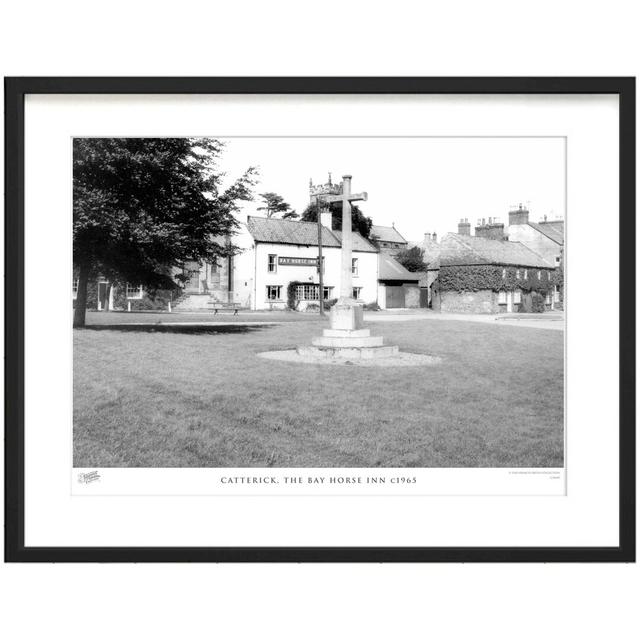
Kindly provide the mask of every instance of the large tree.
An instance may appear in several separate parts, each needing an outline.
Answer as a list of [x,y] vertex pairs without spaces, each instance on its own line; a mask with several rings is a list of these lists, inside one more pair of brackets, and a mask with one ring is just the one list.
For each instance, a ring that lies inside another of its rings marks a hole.
[[414,246],[410,248],[402,250],[395,254],[394,258],[408,270],[408,271],[413,272],[425,271],[427,266],[424,261],[424,251],[418,246]]
[[264,205],[264,206],[258,208],[259,211],[265,211],[268,219],[278,213],[282,213],[282,219],[293,218],[297,218],[298,216],[297,212],[291,209],[289,203],[285,202],[282,196],[273,192],[266,192],[259,195],[262,200]]
[[172,276],[189,261],[211,261],[234,250],[220,238],[232,232],[237,225],[234,215],[240,201],[252,199],[255,169],[251,168],[224,189],[221,184],[222,175],[215,169],[223,144],[213,139],[159,138],[78,138],[73,141],[73,259],[79,280],[73,326],[84,327],[88,279],[100,275],[112,281],[140,284],[150,290],[177,287],[182,276]]
[[[357,231],[365,238],[369,237],[372,225],[372,219],[365,216],[357,205],[351,205],[352,226],[352,230]],[[332,229],[337,230],[342,230],[342,202],[334,202],[329,204],[329,209],[332,215]],[[319,208],[316,203],[311,203],[302,214],[301,221],[316,222]]]

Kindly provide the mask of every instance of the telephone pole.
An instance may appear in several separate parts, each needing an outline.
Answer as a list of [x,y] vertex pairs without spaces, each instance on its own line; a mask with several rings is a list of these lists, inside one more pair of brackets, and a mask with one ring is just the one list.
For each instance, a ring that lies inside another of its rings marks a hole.
[[318,262],[319,284],[319,310],[320,316],[324,316],[324,298],[323,275],[322,237],[322,233],[321,212],[323,205],[321,198],[317,196],[317,219],[318,241]]

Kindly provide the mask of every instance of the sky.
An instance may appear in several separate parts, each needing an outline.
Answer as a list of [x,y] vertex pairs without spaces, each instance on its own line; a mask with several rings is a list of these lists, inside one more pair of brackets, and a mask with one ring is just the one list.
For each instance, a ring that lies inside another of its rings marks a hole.
[[[408,241],[420,241],[426,233],[436,232],[440,238],[447,232],[456,232],[459,219],[467,217],[473,228],[478,219],[491,217],[507,223],[509,209],[521,203],[530,209],[530,220],[565,218],[565,139],[560,137],[526,138],[459,138],[407,137],[319,138],[287,137],[242,138],[222,138],[226,145],[218,165],[231,181],[251,166],[258,167],[259,175],[255,193],[277,192],[300,214],[309,203],[309,179],[316,184],[325,182],[330,171],[334,182],[339,182],[344,174],[352,174],[352,192],[368,192],[368,201],[359,203],[363,212],[379,225],[394,225]],[[256,209],[263,204],[257,199],[242,206],[240,219],[246,220],[246,215],[264,215]]]

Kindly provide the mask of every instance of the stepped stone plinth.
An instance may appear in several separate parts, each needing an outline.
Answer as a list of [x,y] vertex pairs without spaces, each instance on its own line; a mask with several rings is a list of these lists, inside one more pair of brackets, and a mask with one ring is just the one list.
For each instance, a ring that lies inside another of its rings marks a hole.
[[384,340],[382,336],[371,336],[369,329],[363,328],[363,306],[351,300],[340,301],[332,307],[330,316],[331,328],[323,330],[323,335],[312,339],[312,346],[302,346],[297,348],[297,353],[302,356],[309,356],[321,358],[364,359],[382,358],[397,355],[399,351],[397,346],[384,345]]

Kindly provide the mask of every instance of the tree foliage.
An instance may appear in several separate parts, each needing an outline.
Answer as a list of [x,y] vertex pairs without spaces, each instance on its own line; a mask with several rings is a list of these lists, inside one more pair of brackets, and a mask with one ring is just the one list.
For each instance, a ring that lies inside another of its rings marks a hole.
[[[372,225],[372,219],[364,215],[358,206],[351,204],[352,228],[353,231],[357,231],[365,238],[369,238]],[[332,215],[332,223],[331,228],[334,230],[342,230],[342,202],[333,202],[328,205]],[[301,217],[301,221],[313,222],[317,221],[319,207],[316,203],[312,203],[306,208]]]
[[276,214],[282,213],[282,219],[293,218],[297,218],[298,216],[297,212],[291,209],[289,203],[285,202],[282,196],[273,192],[266,192],[259,195],[265,205],[257,208],[260,211],[266,211],[266,218],[270,218]]
[[183,268],[186,261],[212,261],[219,256],[229,255],[234,249],[224,240],[238,224],[234,216],[241,201],[252,199],[255,170],[251,168],[224,189],[216,165],[224,145],[213,139],[159,138],[78,138],[73,141],[73,259],[80,278],[73,326],[83,326],[86,303],[86,290],[88,278],[100,275],[111,281],[141,284],[149,290],[176,287],[184,278],[173,273]]
[[404,249],[395,254],[394,258],[410,272],[417,272],[426,270],[426,265],[424,261],[424,252],[421,247],[415,246],[408,249]]

